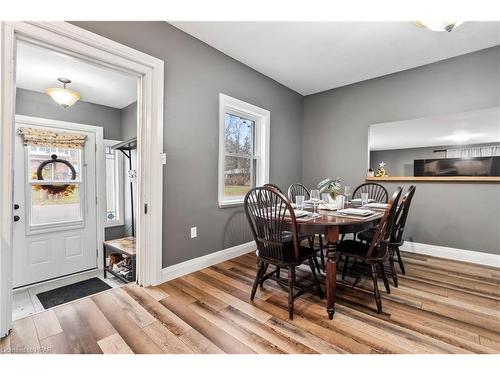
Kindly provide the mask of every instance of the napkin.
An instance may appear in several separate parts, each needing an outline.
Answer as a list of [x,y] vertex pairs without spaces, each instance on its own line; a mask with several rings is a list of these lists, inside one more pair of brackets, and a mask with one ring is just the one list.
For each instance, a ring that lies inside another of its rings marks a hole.
[[362,216],[368,216],[374,213],[376,213],[375,212],[371,210],[364,209],[346,208],[348,209],[339,210],[338,213],[347,215]]

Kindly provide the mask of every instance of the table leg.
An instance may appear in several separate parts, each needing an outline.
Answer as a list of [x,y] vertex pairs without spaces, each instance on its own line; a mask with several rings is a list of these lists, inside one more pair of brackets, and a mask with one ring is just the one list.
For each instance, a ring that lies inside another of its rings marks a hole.
[[333,316],[335,312],[335,304],[336,282],[336,248],[339,235],[339,228],[336,226],[332,226],[327,229],[326,233],[327,245],[326,243],[327,251],[326,280],[327,308],[327,311],[329,319],[333,319]]

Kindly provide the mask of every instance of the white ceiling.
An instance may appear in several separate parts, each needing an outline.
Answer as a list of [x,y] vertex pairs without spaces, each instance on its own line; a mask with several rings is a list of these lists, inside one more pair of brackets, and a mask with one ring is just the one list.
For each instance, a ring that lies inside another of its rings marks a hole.
[[369,129],[369,146],[372,151],[382,150],[440,146],[451,146],[465,144],[495,143],[500,142],[500,107],[458,113],[440,116],[384,123],[371,125]]
[[137,77],[112,69],[87,62],[81,59],[22,41],[18,41],[17,50],[16,87],[44,93],[46,88],[63,86],[56,79],[60,77],[67,78],[74,81],[67,87],[80,92],[83,101],[120,109],[136,101],[137,89]]
[[170,22],[174,26],[203,41],[235,59],[270,77],[303,95],[307,95],[412,68],[500,44],[500,22],[466,22],[451,32],[435,32],[425,28],[419,28],[412,22]]

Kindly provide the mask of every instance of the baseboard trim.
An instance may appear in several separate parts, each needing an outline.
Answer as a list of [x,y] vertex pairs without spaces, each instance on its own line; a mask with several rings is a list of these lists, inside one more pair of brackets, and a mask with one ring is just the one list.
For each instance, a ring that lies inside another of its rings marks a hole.
[[222,250],[200,257],[170,266],[162,269],[161,283],[168,281],[219,263],[229,260],[247,253],[255,249],[255,242],[253,241]]
[[500,255],[493,254],[448,247],[427,244],[412,242],[405,242],[400,248],[401,250],[406,252],[426,255],[448,259],[495,267],[500,267]]

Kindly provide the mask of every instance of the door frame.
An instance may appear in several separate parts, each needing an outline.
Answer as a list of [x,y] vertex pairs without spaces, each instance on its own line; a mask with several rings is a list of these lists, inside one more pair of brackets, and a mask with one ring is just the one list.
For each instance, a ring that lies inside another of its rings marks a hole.
[[89,61],[134,74],[138,76],[138,173],[137,252],[137,283],[145,286],[158,284],[161,280],[162,258],[162,239],[163,147],[164,64],[161,60],[101,36],[65,22],[20,22],[0,22],[0,74],[1,78],[0,93],[0,177],[2,182],[0,186],[0,338],[8,334],[12,325],[11,313],[12,309],[13,193],[13,156],[15,112],[15,78],[16,38],[25,38]]
[[[96,247],[97,265],[98,270],[103,268],[103,248],[102,244],[104,240],[105,232],[105,225],[106,204],[106,190],[104,143],[104,131],[103,127],[93,124],[83,124],[42,118],[22,115],[15,115],[15,124],[38,126],[49,128],[63,129],[73,131],[82,131],[88,133],[93,133],[95,137],[95,173],[96,211],[96,240],[95,245]],[[15,157],[13,161],[15,164]]]

